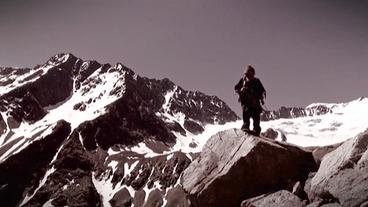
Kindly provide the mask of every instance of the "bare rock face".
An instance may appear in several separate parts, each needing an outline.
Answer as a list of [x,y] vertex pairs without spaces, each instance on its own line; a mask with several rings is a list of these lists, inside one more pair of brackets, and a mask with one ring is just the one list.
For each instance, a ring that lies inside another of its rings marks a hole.
[[4,132],[5,134],[5,132],[7,129],[7,127],[4,119],[0,113],[0,137]]
[[0,108],[2,104],[4,108],[4,112],[7,108],[8,110],[10,115],[18,122],[27,121],[25,122],[33,123],[45,116],[47,112],[46,112],[36,98],[29,92],[27,92],[24,96],[17,98],[13,97],[7,100],[3,99],[4,100],[0,100]]
[[246,134],[240,130],[234,129],[220,132],[209,139],[199,157],[191,163],[187,169],[183,173],[181,182],[184,190],[188,195],[192,206],[239,206],[243,200],[277,190],[286,189],[289,184],[298,181],[304,181],[307,177],[310,171],[315,170],[316,164],[311,153],[292,145],[277,142],[256,137]]
[[48,135],[43,139],[35,141],[22,151],[10,157],[0,164],[0,198],[2,201],[2,205],[7,206],[15,206],[22,197],[25,188],[35,189],[37,185],[37,181],[41,179],[57,151],[70,132],[70,125],[64,121],[59,121],[53,129],[53,132]]
[[127,95],[126,97],[118,100],[114,103],[108,106],[108,113],[102,115],[94,120],[85,122],[78,127],[77,131],[79,131],[83,138],[83,143],[87,150],[95,150],[99,145],[102,149],[106,150],[115,144],[132,145],[137,144],[147,138],[153,138],[168,144],[171,143],[171,144],[175,143],[175,137],[167,128],[164,122],[153,114],[147,107],[144,107],[139,97],[130,97]]
[[184,128],[188,130],[190,132],[194,134],[199,134],[203,132],[204,130],[204,128],[202,126],[195,122],[191,120],[187,119],[184,122]]
[[263,195],[243,201],[240,207],[281,207],[279,206],[288,207],[300,207],[304,206],[303,202],[296,196],[288,191],[284,190],[282,190],[271,194],[267,194]]
[[311,189],[312,199],[316,200],[320,199],[325,200],[334,200],[343,206],[361,206],[363,203],[368,201],[368,130],[367,130],[356,137],[345,142],[335,150],[324,156],[318,171],[311,181]]

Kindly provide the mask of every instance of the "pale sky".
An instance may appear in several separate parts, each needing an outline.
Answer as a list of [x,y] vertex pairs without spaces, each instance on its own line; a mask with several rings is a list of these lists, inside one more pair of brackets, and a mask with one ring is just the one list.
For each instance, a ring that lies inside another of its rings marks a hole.
[[233,109],[239,113],[240,109],[233,87],[243,74],[244,67],[248,64],[254,65],[257,74],[268,91],[267,106],[271,110],[283,106],[305,106],[313,102],[345,102],[368,94],[368,1],[322,0],[282,0],[278,1],[246,0],[155,0],[98,1],[89,0],[40,1],[0,0],[0,66],[31,67],[43,63],[52,55],[62,52],[69,52],[83,59],[94,59],[102,63],[112,63],[121,62],[142,76],[153,78],[162,78],[166,77],[186,89],[198,90],[210,95],[216,95],[226,102]]

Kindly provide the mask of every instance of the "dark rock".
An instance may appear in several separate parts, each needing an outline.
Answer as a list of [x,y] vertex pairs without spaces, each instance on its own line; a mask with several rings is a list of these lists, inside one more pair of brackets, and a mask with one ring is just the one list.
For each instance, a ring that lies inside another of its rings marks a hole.
[[329,200],[328,204],[334,201],[339,203],[343,206],[358,206],[368,200],[368,129],[366,131],[351,139],[345,142],[335,150],[325,155],[322,160],[320,167],[318,171],[311,181],[312,200],[320,199]]
[[142,206],[144,205],[145,197],[146,196],[144,191],[142,190],[136,192],[134,197],[133,206]]
[[64,100],[69,96],[72,91],[73,85],[73,79],[71,75],[71,71],[67,69],[62,69],[58,67],[55,67],[48,70],[46,74],[42,75],[37,81],[30,82],[17,88],[2,96],[3,99],[20,98],[24,97],[28,93],[32,94],[42,107],[48,106],[50,105],[54,105]]
[[78,103],[73,106],[74,111],[75,110],[85,111],[86,107],[86,104],[82,102]]
[[189,145],[189,147],[194,148],[196,148],[198,146],[195,142],[191,142]]
[[[249,198],[277,190],[284,189],[291,183],[298,181],[304,181],[307,177],[310,171],[314,170],[316,164],[311,153],[292,145],[259,138],[246,134],[240,130],[232,129],[217,134],[209,139],[199,157],[191,163],[187,169],[183,173],[181,182],[184,189],[188,194],[193,206],[239,206],[242,201]],[[232,189],[227,192],[222,189]]]
[[133,200],[133,199],[126,188],[123,188],[123,189],[117,192],[109,202],[110,202],[111,206],[116,207],[128,207],[132,206]]
[[180,124],[174,121],[173,123],[169,122],[165,122],[167,127],[171,130],[177,132],[178,132],[182,135],[184,136],[186,135],[186,131],[184,130]]
[[284,107],[284,106],[279,109],[280,110],[274,111],[266,111],[261,114],[261,119],[262,121],[266,121],[284,118],[292,118],[303,117],[307,115],[305,110],[304,108],[288,107]]
[[304,203],[296,196],[288,191],[284,190],[282,190],[271,194],[267,194],[246,200],[241,203],[241,207],[281,207],[279,206],[288,207],[300,207],[304,206]]
[[0,136],[2,136],[7,130],[7,126],[5,121],[1,114],[0,115]]
[[76,89],[79,89],[80,87],[81,82],[82,82],[87,79],[90,75],[102,66],[101,64],[96,61],[86,61],[81,64],[79,68],[78,74],[76,74]]
[[323,115],[329,113],[333,112],[332,111],[330,108],[324,105],[314,105],[316,106],[308,107],[306,110],[308,116],[319,115]]
[[161,207],[163,204],[163,197],[162,193],[158,190],[156,189],[152,191],[148,196],[147,200],[143,206],[144,207]]
[[[50,175],[45,185],[41,187],[30,201],[24,205],[25,207],[36,206],[41,206],[51,199],[52,199],[51,205],[60,206],[95,206],[97,207],[102,206],[99,196],[92,182],[91,177],[87,172],[87,174],[79,170],[67,172],[63,171],[57,171]],[[68,188],[63,189],[65,185]]]
[[278,132],[271,128],[268,128],[266,131],[261,133],[262,136],[275,140],[277,138],[278,134]]
[[5,102],[0,101],[0,104],[4,104],[8,108],[10,116],[18,122],[26,121],[32,124],[33,123],[43,118],[46,114],[47,113],[42,107],[38,101],[32,94],[28,92],[23,97],[15,99],[12,100],[10,105],[6,105]]
[[18,121],[14,119],[15,118],[11,116],[7,118],[6,122],[8,123],[8,127],[11,129],[14,129],[19,127],[21,123],[21,122]]
[[136,101],[135,98],[126,98],[130,96],[128,93],[127,96],[118,100],[112,104],[108,106],[108,112],[93,120],[85,122],[79,126],[77,130],[82,135],[83,143],[87,150],[95,150],[99,145],[102,149],[107,150],[115,144],[121,144],[127,146],[132,146],[137,144],[145,139],[149,139],[149,138],[169,144],[175,143],[176,136],[170,132],[163,121],[156,116],[152,111],[148,110],[144,107],[139,107],[143,102]]
[[79,139],[79,135],[75,130],[63,145],[53,165],[55,172],[48,177],[46,183],[38,190],[34,196],[25,206],[41,206],[48,200],[53,198],[53,205],[66,206],[101,206],[100,196],[94,186],[91,173],[94,167],[93,159],[94,155],[86,151]]
[[48,166],[58,149],[69,134],[71,129],[69,123],[63,121],[59,121],[53,130],[53,132],[42,139],[35,141],[22,151],[10,157],[0,164],[0,186],[4,186],[0,191],[0,198],[2,201],[2,205],[7,206],[14,206],[21,200],[24,190],[27,188],[35,189],[38,182],[45,173]]
[[[174,186],[177,182],[181,174],[184,170],[189,165],[190,161],[186,156],[186,155],[180,152],[175,152],[170,159],[167,160],[167,156],[162,156],[151,158],[147,158],[141,161],[133,170],[130,176],[125,179],[125,184],[130,185],[137,190],[141,188],[145,184],[147,184],[149,188],[154,182],[158,181],[163,188],[164,189]],[[145,179],[141,179],[142,175],[144,175],[144,169],[149,167],[153,170],[150,171],[150,177],[144,176]],[[141,183],[140,185],[134,186],[135,183]]]
[[303,183],[299,181],[293,186],[292,193],[297,196],[302,200],[306,200],[309,201],[308,195],[307,194],[304,190],[304,181]]
[[166,198],[167,202],[165,206],[163,207],[167,207],[178,206],[185,207],[189,206],[189,204],[186,198],[185,192],[183,190],[180,186],[177,186],[167,191]]
[[149,104],[153,112],[164,112],[162,107],[165,103],[165,95],[169,92],[173,93],[170,99],[167,107],[168,113],[172,115],[178,113],[184,114],[187,119],[194,120],[200,123],[207,124],[212,124],[216,123],[223,124],[227,122],[239,120],[236,114],[227,105],[227,104],[215,96],[209,96],[197,91],[187,91],[176,85],[167,78],[160,80],[145,78],[138,76],[128,68],[123,68],[126,72],[125,79],[127,93],[131,94],[134,96],[138,96],[148,104]]
[[279,109],[275,111],[265,111],[265,112],[261,114],[261,119],[262,121],[266,121],[284,118],[295,118],[309,116],[323,115],[324,114],[331,113],[332,111],[330,108],[324,105],[317,105],[309,107],[306,108],[288,107],[283,106]]
[[93,162],[90,157],[86,152],[86,150],[82,144],[80,143],[79,134],[74,130],[67,141],[64,145],[57,158],[55,161],[55,168],[59,170],[62,170],[71,171],[80,169],[86,172],[90,172],[93,168]]
[[[7,86],[13,83],[17,78],[17,76],[25,75],[26,74],[30,72],[32,70],[29,68],[18,68],[4,67],[0,67],[0,86]],[[29,76],[25,78],[25,79],[29,77]]]
[[205,130],[204,129],[202,126],[195,122],[191,120],[187,119],[184,122],[184,128],[188,130],[190,132],[196,135],[201,133]]

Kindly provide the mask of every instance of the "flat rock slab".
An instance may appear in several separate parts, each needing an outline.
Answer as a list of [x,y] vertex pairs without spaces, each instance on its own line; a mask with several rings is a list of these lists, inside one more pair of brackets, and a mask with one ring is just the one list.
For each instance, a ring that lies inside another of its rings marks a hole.
[[187,193],[192,206],[198,206],[202,207],[209,206],[239,206],[243,200],[271,192],[287,188],[292,183],[297,181],[306,179],[310,171],[315,170],[316,166],[312,153],[293,145],[256,137],[245,133],[237,129],[231,129],[226,131],[220,132],[210,138],[204,147],[199,157],[191,163],[187,169],[183,172],[181,183],[185,192]]

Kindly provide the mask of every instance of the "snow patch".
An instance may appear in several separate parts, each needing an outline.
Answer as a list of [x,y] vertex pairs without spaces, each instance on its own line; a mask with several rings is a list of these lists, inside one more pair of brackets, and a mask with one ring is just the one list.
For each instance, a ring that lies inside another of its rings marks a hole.
[[[112,182],[111,183],[113,176],[109,176],[110,173],[106,173],[101,176],[101,177],[97,179],[94,171],[92,174],[92,181],[97,191],[102,197],[103,206],[106,207],[110,207],[111,205],[109,202],[118,191],[125,187],[126,187],[132,197],[134,197],[135,192],[133,188],[130,186],[122,185],[120,181],[114,188],[114,186]],[[138,163],[138,161],[135,162],[129,166],[128,162],[124,164],[124,177],[130,174],[131,172],[135,167]],[[109,163],[109,166],[113,167],[113,169],[116,168],[117,162],[113,161]]]
[[130,149],[130,150],[140,154],[144,155],[145,158],[152,157],[160,155],[162,155],[154,152],[149,148],[147,146],[145,143],[142,142],[137,145],[131,148]]
[[45,203],[44,203],[42,207],[52,207],[55,205],[52,205],[52,201],[55,199],[51,199],[49,200]]

